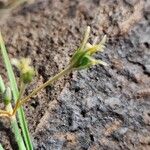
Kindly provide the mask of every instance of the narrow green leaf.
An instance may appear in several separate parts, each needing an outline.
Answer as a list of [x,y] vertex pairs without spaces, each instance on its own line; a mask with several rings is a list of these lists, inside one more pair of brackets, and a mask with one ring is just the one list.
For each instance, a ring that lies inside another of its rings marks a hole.
[[[19,93],[16,81],[12,67],[12,66],[9,59],[6,49],[1,33],[0,34],[0,43],[1,51],[4,63],[5,63],[6,68],[7,72],[11,87],[14,99],[15,103],[16,102],[19,96]],[[18,111],[18,117],[21,128],[23,135],[24,140],[27,148],[27,150],[33,150],[33,147],[32,142],[30,138],[29,129],[28,131],[27,123],[26,121],[24,112],[22,106]]]
[[4,93],[5,89],[4,81],[3,80],[0,74],[0,92],[3,93]]
[[[19,129],[17,121],[15,115],[12,119],[11,117],[11,128],[13,133],[14,133],[16,141],[18,144],[19,150],[26,150],[22,137],[20,133],[20,129]],[[0,90],[3,94],[4,93],[6,88],[5,87],[4,82],[1,76],[0,77]],[[12,108],[11,103],[7,103],[6,106],[6,110],[8,111],[12,111]],[[0,149],[1,150],[1,146]]]
[[0,150],[4,150],[4,149],[0,143]]

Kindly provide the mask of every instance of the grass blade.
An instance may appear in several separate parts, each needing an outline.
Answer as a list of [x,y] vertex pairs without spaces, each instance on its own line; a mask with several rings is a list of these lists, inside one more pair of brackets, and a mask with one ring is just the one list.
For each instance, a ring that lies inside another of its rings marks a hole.
[[[26,150],[22,137],[20,133],[20,132],[17,121],[15,116],[11,118],[11,127],[13,134],[14,132],[16,142],[18,143],[19,150]],[[4,83],[3,79],[2,78],[0,74],[0,89],[1,93],[4,93],[5,89],[6,89]],[[12,111],[12,106],[10,102],[8,105],[7,103],[6,110],[8,111]],[[0,149],[1,150],[1,147]]]
[[0,150],[4,150],[4,149],[0,143]]
[[[11,87],[14,98],[15,103],[16,102],[19,96],[19,93],[16,81],[12,67],[8,56],[4,42],[2,38],[1,32],[0,34],[0,44],[2,56],[6,67],[7,72]],[[33,150],[32,142],[31,141],[29,131],[27,126],[27,122],[26,121],[24,112],[22,106],[18,111],[18,117],[21,128],[23,135],[24,140],[27,148],[27,150]]]

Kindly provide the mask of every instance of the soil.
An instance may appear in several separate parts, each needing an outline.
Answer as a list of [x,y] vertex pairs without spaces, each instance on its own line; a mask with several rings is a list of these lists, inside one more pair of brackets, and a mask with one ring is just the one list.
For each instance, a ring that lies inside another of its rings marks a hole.
[[[97,36],[101,37],[106,34],[108,39],[104,53],[98,53],[95,57],[103,60],[109,64],[109,67],[98,66],[94,66],[89,69],[74,72],[48,87],[32,99],[33,100],[24,106],[29,126],[35,149],[40,150],[133,150],[146,150],[150,149],[150,0],[88,0],[84,1],[80,0],[38,0],[29,5],[23,5],[14,11],[10,11],[8,15],[1,14],[1,30],[5,40],[10,57],[31,57],[34,65],[37,71],[37,76],[33,84],[26,89],[26,95],[36,86],[42,83],[65,67],[73,53],[79,45],[87,25],[90,25],[92,29],[91,37],[91,41]],[[7,121],[1,118],[0,125],[0,141],[6,150],[16,150],[17,147]],[[5,79],[5,74],[1,66],[1,72]]]

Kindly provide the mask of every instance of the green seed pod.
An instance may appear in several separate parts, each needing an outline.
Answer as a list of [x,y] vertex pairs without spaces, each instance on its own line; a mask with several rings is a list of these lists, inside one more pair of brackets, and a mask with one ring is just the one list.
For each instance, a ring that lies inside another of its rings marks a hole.
[[11,102],[12,98],[12,93],[10,88],[8,86],[3,94],[3,100],[5,105],[7,105]]

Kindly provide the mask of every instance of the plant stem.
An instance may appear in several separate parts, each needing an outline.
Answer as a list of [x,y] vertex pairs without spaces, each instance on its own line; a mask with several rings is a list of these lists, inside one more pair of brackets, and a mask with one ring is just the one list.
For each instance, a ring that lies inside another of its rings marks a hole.
[[[24,143],[22,139],[22,137],[19,130],[18,131],[18,126],[16,118],[16,116],[13,116],[10,118],[12,131],[14,133],[16,142],[18,143],[19,150],[26,150]],[[10,102],[7,106],[6,104],[6,111],[12,113],[13,111],[11,103]]]
[[19,102],[15,105],[14,110],[12,114],[13,115],[15,115],[17,111],[18,108],[28,101],[29,101],[29,99],[35,95],[40,91],[45,88],[45,87],[49,85],[60,78],[61,77],[68,73],[70,73],[72,71],[72,67],[70,66],[67,67],[59,73],[53,77],[51,78],[46,82],[40,86],[38,87],[29,94],[29,95],[22,99],[18,101]]
[[20,91],[18,100],[17,100],[15,105],[18,105],[20,101],[20,100],[22,97],[24,93],[26,86],[21,80],[20,85]]
[[10,118],[12,116],[11,113],[8,112],[4,110],[0,110],[0,117],[6,117]]
[[20,85],[20,89],[18,101],[21,97],[22,98],[23,95],[25,91],[26,85],[27,84],[25,84],[21,81]]

